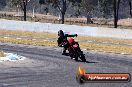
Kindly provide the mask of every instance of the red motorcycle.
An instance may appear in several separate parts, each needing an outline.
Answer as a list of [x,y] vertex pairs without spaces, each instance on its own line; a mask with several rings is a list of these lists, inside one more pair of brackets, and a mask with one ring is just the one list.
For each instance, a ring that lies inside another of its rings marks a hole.
[[78,61],[78,57],[79,58],[83,61],[81,62],[86,62],[85,55],[83,54],[83,50],[82,52],[77,41],[76,43],[73,38],[69,38],[68,40],[69,46],[68,48],[69,54],[72,59],[75,59],[75,61]]

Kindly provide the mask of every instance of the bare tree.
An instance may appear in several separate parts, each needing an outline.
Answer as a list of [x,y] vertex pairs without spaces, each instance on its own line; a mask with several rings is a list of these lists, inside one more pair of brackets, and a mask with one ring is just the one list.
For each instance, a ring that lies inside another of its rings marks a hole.
[[118,27],[117,22],[118,24],[118,17],[119,11],[120,1],[122,0],[114,0],[114,7],[113,5],[114,9],[114,28],[117,28]]
[[130,9],[130,14],[132,18],[132,1],[130,0],[128,0],[129,5]]
[[93,9],[94,11],[95,3],[94,4],[95,0],[94,1],[88,0],[82,0],[82,4],[81,4],[83,8],[83,9],[86,13],[87,17],[87,25],[88,23],[92,23],[92,21],[90,19],[90,18],[92,14]]
[[26,21],[26,17],[27,7],[27,3],[31,0],[11,0],[12,4],[13,5],[18,6],[16,5],[20,5],[20,6],[24,13],[24,21]]
[[81,3],[82,0],[42,0],[38,1],[41,2],[43,4],[52,4],[53,7],[58,9],[61,14],[62,25],[63,24],[64,24],[65,13],[66,13],[68,6],[70,2],[74,4],[77,3]]

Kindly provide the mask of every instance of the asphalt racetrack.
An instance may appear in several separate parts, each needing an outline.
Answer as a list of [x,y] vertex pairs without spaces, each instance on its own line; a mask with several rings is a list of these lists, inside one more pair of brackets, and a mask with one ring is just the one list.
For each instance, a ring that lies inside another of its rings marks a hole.
[[132,55],[126,55],[107,53],[95,52],[91,51],[83,52],[87,55],[85,55],[88,62],[86,63],[80,62],[76,62],[70,59],[70,57],[68,56],[61,55],[61,48],[47,47],[32,46],[24,45],[6,44],[2,44],[1,42],[0,46],[0,50],[7,52],[17,53],[19,55],[25,56],[26,58],[25,60],[13,62],[0,62],[0,87],[132,87],[132,83],[131,82],[125,83],[87,83],[82,85],[78,84],[75,78],[75,74],[78,69],[78,65],[83,65],[86,69],[88,73],[128,73],[132,74]]

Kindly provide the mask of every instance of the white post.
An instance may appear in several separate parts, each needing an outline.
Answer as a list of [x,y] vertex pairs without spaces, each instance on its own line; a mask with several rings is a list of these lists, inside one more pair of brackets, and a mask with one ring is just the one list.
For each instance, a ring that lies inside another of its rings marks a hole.
[[19,5],[17,5],[17,16],[21,15],[20,14]]
[[33,6],[33,10],[32,17],[33,19],[35,17],[35,13],[34,9],[35,11],[35,6]]

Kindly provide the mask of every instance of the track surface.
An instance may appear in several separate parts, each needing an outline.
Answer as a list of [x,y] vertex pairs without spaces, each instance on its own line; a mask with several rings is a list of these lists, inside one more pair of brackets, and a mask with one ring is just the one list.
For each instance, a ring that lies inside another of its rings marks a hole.
[[105,53],[93,52],[91,51],[85,52],[87,61],[89,61],[89,63],[76,62],[72,60],[67,56],[65,56],[61,55],[61,48],[46,47],[30,46],[24,45],[6,44],[2,44],[1,42],[0,47],[0,49],[7,52],[11,52],[16,53],[23,56],[27,57],[27,59],[22,61],[12,62],[0,62],[0,87],[132,87],[132,83],[131,82],[127,83],[89,83],[81,85],[78,84],[75,79],[75,74],[80,64],[84,66],[87,70],[88,73],[92,72],[97,73],[128,73],[132,74],[132,56],[130,55],[125,55],[115,54]]

